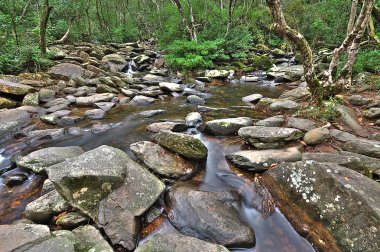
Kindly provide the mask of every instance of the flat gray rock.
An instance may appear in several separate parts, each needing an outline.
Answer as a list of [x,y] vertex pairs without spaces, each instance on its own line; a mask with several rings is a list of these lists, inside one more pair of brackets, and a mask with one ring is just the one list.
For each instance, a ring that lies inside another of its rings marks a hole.
[[282,115],[278,115],[276,116],[270,117],[256,122],[255,124],[256,126],[273,127],[280,127],[284,124],[285,120],[285,117]]
[[104,93],[102,94],[95,94],[91,96],[85,97],[78,97],[76,100],[76,104],[80,106],[91,106],[99,102],[108,102],[112,100],[115,96],[115,94],[109,93]]
[[29,93],[31,93],[36,90],[33,87],[26,85],[5,80],[1,79],[0,80],[0,93],[2,93],[19,96],[24,96],[28,94]]
[[21,129],[29,124],[31,120],[30,115],[28,112],[22,110],[12,109],[11,110],[7,110],[0,112],[0,141],[8,140],[8,139],[12,138],[14,134],[20,131]]
[[101,233],[94,227],[90,225],[86,225],[80,227],[73,230],[73,232],[75,235],[80,241],[77,248],[80,251],[105,252],[111,252],[115,251],[113,249],[103,237]]
[[78,156],[84,153],[84,151],[81,147],[77,146],[70,146],[66,147],[51,147],[38,150],[31,153],[21,158],[20,160],[16,161],[17,165],[20,167],[32,170],[33,172],[38,173],[45,172],[45,169],[50,166],[64,161],[67,159]]
[[306,132],[315,128],[316,128],[316,123],[311,120],[307,119],[294,117],[290,117],[288,120],[288,121],[286,126],[290,128],[295,128],[300,130],[304,132]]
[[222,119],[210,121],[205,124],[204,132],[213,135],[220,135],[224,136],[229,135],[236,135],[238,131],[240,128],[253,125],[253,120],[247,117],[241,117],[237,118],[232,118]]
[[187,130],[187,126],[183,123],[179,122],[156,122],[158,123],[153,123],[147,126],[146,129],[151,132],[156,133],[160,132],[162,130],[169,130],[175,132],[182,132]]
[[273,111],[295,110],[296,109],[300,106],[299,105],[297,102],[290,100],[277,100],[270,104],[270,109]]
[[81,66],[69,63],[62,63],[52,67],[48,72],[52,77],[57,79],[64,80],[70,80],[70,78],[77,77],[82,77],[84,74],[84,70]]

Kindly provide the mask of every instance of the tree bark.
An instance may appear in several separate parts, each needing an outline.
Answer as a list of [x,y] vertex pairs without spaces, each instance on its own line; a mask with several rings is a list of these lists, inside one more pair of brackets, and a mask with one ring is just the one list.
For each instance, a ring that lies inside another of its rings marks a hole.
[[294,44],[301,53],[302,62],[306,81],[314,98],[317,102],[321,102],[324,95],[322,87],[315,73],[313,63],[313,57],[312,50],[310,46],[304,36],[295,30],[288,26],[283,13],[281,5],[281,0],[266,0],[267,3],[271,11],[272,16],[275,22],[274,27],[278,33],[286,38]]
[[177,7],[179,13],[182,19],[182,22],[188,34],[189,34],[190,40],[195,40],[192,30],[187,23],[186,17],[185,17],[183,9],[181,4],[179,0],[173,0],[173,1]]
[[190,16],[191,29],[192,31],[193,40],[197,41],[197,37],[196,26],[193,12],[193,8],[192,4],[190,0],[187,0],[189,6]]
[[66,32],[62,37],[61,39],[54,41],[54,43],[61,44],[65,43],[68,38],[69,35],[71,31],[73,24],[73,22],[75,21],[71,20],[68,25],[68,28]]
[[351,33],[354,27],[356,17],[358,2],[358,0],[352,0],[351,10],[350,15],[349,21],[347,29],[347,35]]
[[54,7],[49,4],[49,0],[45,0],[44,3],[44,13],[41,20],[40,25],[40,40],[39,47],[40,45],[40,50],[42,54],[46,54],[46,34],[49,17],[51,12],[53,8]]
[[369,21],[369,34],[372,40],[380,47],[380,40],[377,36],[375,32],[375,28],[373,18],[371,17]]

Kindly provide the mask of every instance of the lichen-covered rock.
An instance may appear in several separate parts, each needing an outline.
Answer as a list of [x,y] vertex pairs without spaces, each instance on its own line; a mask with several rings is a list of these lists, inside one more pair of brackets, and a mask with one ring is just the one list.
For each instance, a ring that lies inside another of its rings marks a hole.
[[297,140],[303,137],[304,133],[296,129],[290,128],[270,127],[254,126],[249,127],[243,127],[238,131],[238,135],[258,149],[267,149],[280,147],[284,145],[285,143]]
[[62,237],[52,237],[48,239],[37,244],[33,246],[26,251],[30,252],[53,251],[56,252],[75,252],[74,242],[66,238]]
[[96,103],[101,102],[108,102],[112,100],[115,96],[115,94],[108,93],[104,93],[102,94],[96,94],[91,96],[85,97],[78,97],[76,100],[76,104],[80,106],[84,106],[93,105]]
[[5,97],[0,97],[0,109],[4,109],[6,108],[8,109],[18,107],[16,106],[20,103],[19,102],[11,98]]
[[84,74],[84,69],[80,66],[75,64],[67,63],[62,63],[52,67],[48,72],[52,77],[57,79],[64,80],[70,80],[71,78],[78,77],[82,77]]
[[304,162],[290,163],[281,164],[267,172],[263,177],[263,181],[270,184],[269,189],[274,195],[285,194],[290,202],[307,214],[308,217],[324,225],[324,226],[335,240],[343,251],[377,251],[380,246],[378,238],[380,234],[380,185],[376,182],[356,172],[341,166],[334,164],[322,164],[309,161]]
[[26,218],[40,224],[48,223],[54,216],[59,214],[65,211],[69,208],[69,205],[56,190],[53,190],[40,197],[28,204],[25,210],[25,214]]
[[380,117],[380,108],[370,108],[370,109],[364,112],[364,117],[371,119],[379,119]]
[[130,146],[131,151],[136,155],[136,157],[155,173],[162,176],[170,178],[182,178],[187,177],[192,174],[196,171],[198,167],[196,163],[189,161],[174,153],[169,151],[155,143],[146,141],[145,141],[135,143]]
[[29,124],[31,120],[30,115],[28,112],[21,110],[16,109],[12,109],[10,110],[5,110],[0,112],[0,141],[3,141],[12,138],[14,134],[21,130],[21,129]]
[[178,233],[172,233],[168,234],[160,234],[156,235],[150,240],[144,243],[137,248],[134,252],[161,252],[165,251],[188,252],[228,252],[229,250],[223,246],[216,244],[204,241],[190,236],[186,236]]
[[22,105],[25,106],[38,106],[39,104],[39,93],[37,92],[33,93],[30,93],[25,96],[22,102]]
[[209,134],[214,135],[223,135],[221,136],[230,135],[235,135],[238,131],[240,128],[253,125],[253,120],[247,117],[240,117],[238,118],[233,118],[214,120],[207,122],[205,125],[204,131]]
[[6,80],[0,79],[0,93],[3,93],[18,96],[24,96],[32,92],[36,90],[34,88],[24,84],[16,83]]
[[277,115],[279,116],[275,116],[264,119],[256,122],[255,124],[256,126],[273,127],[280,127],[284,124],[285,120],[285,117],[282,115]]
[[85,225],[87,226],[82,226],[77,228],[72,231],[79,240],[77,247],[76,247],[78,251],[104,252],[112,252],[114,251],[98,230],[94,227],[90,225]]
[[376,158],[380,158],[380,142],[376,141],[372,141],[364,139],[356,138],[357,139],[347,141],[343,146],[343,150],[344,150],[352,152]]
[[226,155],[226,158],[232,163],[239,168],[245,169],[250,171],[259,172],[264,171],[270,168],[272,164],[277,164],[283,162],[293,162],[300,161],[302,157],[302,154],[299,147],[289,147],[291,148],[281,149],[259,150],[246,150]]
[[177,182],[166,196],[166,200],[168,208],[168,219],[175,228],[183,234],[192,236],[204,240],[217,243],[224,246],[235,247],[252,247],[255,242],[254,234],[251,228],[241,221],[239,210],[239,195],[227,191],[220,192],[210,192],[199,190],[193,182]]
[[298,100],[304,98],[309,97],[311,94],[308,88],[300,87],[284,92],[279,98],[279,99],[292,100]]
[[316,128],[316,123],[308,119],[294,117],[290,117],[288,120],[287,124],[286,126],[290,128],[295,128],[300,130],[304,132],[306,132],[315,128]]
[[185,134],[180,133],[176,133],[169,131],[161,131],[154,136],[154,140],[160,145],[164,147],[185,157],[192,159],[203,159],[207,158],[208,151],[205,145],[198,139],[193,136]]
[[20,167],[32,170],[33,172],[38,173],[45,172],[46,168],[52,165],[60,163],[70,158],[78,156],[84,153],[84,151],[81,147],[77,146],[69,146],[67,147],[51,147],[38,150],[31,153],[27,155],[16,161],[17,165]]
[[67,160],[61,163],[51,166],[47,170],[48,176],[55,186],[57,190],[72,206],[76,207],[93,218],[96,218],[98,211],[98,206],[100,201],[107,196],[110,192],[123,184],[125,176],[127,173],[127,164],[130,159],[126,153],[118,149],[107,146],[101,146],[78,156]]

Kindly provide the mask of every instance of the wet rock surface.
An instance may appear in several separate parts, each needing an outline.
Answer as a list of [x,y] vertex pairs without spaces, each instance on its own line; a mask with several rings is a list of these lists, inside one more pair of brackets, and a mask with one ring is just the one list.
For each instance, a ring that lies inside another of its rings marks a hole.
[[230,247],[250,247],[254,245],[254,234],[251,228],[241,221],[238,209],[238,203],[239,199],[237,195],[229,192],[208,192],[200,190],[193,184],[181,182],[176,184],[166,196],[166,200],[169,207],[168,216],[169,220],[174,227],[183,234],[195,237],[200,239]]
[[238,131],[240,128],[253,125],[253,120],[249,118],[245,117],[242,117],[238,118],[221,119],[217,120],[209,121],[205,124],[204,132],[213,135],[220,135],[224,136],[229,135],[236,135]]

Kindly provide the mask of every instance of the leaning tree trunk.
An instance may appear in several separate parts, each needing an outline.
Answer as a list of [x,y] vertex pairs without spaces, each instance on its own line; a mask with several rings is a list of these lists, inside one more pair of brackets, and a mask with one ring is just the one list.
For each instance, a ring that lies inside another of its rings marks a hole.
[[69,20],[68,28],[66,32],[62,37],[61,39],[55,41],[53,42],[57,44],[61,44],[65,43],[68,38],[70,33],[72,29],[73,23],[74,22],[72,19],[70,22]]
[[44,13],[42,19],[40,23],[40,42],[39,44],[41,53],[44,54],[46,54],[46,34],[48,22],[51,11],[54,8],[49,4],[49,0],[45,0],[45,8]]
[[192,30],[187,23],[182,6],[179,0],[173,0],[173,1],[177,7],[179,13],[182,19],[182,22],[188,34],[189,34],[190,40],[195,40],[194,35],[192,31]]
[[379,48],[380,46],[380,40],[378,36],[376,35],[374,23],[372,16],[369,21],[369,34],[372,40],[376,43]]
[[267,3],[271,11],[271,13],[275,23],[274,26],[275,30],[281,35],[286,38],[294,44],[301,53],[302,62],[306,81],[314,98],[317,102],[321,102],[324,95],[322,87],[319,81],[316,76],[313,64],[313,57],[312,50],[309,44],[302,34],[293,29],[289,27],[284,17],[281,5],[281,0],[266,0]]

